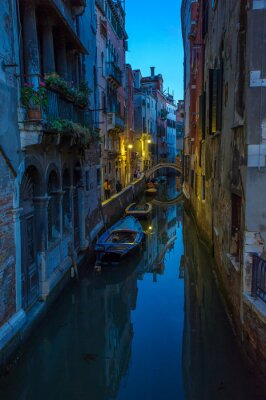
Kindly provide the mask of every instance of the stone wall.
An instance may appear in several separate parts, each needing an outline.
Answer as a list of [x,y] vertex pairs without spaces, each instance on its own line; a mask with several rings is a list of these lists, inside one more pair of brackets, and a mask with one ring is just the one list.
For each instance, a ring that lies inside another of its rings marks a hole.
[[1,210],[0,223],[0,327],[15,313],[16,305],[15,276],[15,262],[16,264],[15,255],[16,253],[15,246],[13,216],[13,191],[14,179],[1,153],[0,154],[0,206]]
[[123,191],[113,197],[107,202],[103,206],[103,214],[105,221],[105,226],[109,226],[115,222],[119,218],[123,215],[125,209],[129,204],[133,202],[133,200],[142,194],[145,188],[145,182],[144,178],[137,181],[123,190]]

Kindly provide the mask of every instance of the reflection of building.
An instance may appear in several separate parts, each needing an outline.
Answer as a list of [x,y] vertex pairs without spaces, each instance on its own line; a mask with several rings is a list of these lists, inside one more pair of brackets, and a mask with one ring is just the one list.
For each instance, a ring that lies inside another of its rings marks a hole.
[[154,207],[152,219],[148,222],[146,232],[147,232],[145,249],[144,250],[142,260],[137,270],[140,274],[144,273],[162,274],[164,271],[164,258],[166,252],[172,249],[176,235],[176,218],[177,206],[174,205],[166,208],[162,207]]
[[168,94],[166,97],[167,105],[166,103],[167,117],[167,121],[166,138],[168,151],[167,162],[168,162],[172,163],[176,161],[177,149],[177,145],[176,140],[177,136],[176,121],[177,117],[176,112],[177,114],[177,108],[176,104],[172,95]]
[[113,285],[109,285],[106,287],[105,302],[105,354],[106,362],[105,366],[106,376],[106,380],[105,384],[109,395],[115,397],[119,388],[120,381],[127,371],[131,353],[131,344],[133,336],[133,327],[131,321],[131,310],[135,308],[137,296],[137,282],[136,275],[134,274],[124,281],[124,282]]
[[185,399],[190,400],[204,400],[241,398],[246,400],[264,398],[255,392],[260,390],[255,374],[254,382],[251,382],[250,373],[245,368],[242,356],[238,347],[216,285],[212,270],[213,269],[212,260],[206,249],[200,242],[198,238],[196,228],[191,219],[185,213],[183,227],[184,249],[185,314],[183,340],[183,375],[185,390]]

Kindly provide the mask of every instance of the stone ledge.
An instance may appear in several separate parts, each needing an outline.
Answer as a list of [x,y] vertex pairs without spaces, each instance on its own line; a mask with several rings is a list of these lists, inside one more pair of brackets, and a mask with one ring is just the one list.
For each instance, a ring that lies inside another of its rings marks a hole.
[[41,299],[45,301],[52,291],[57,285],[65,274],[70,268],[72,265],[72,261],[71,259],[68,255],[63,262],[53,271],[51,275],[46,281],[41,284],[40,293],[40,295]]
[[266,325],[266,303],[264,303],[261,299],[257,298],[256,299],[252,297],[252,296],[245,292],[243,292],[243,300],[255,313],[260,320]]
[[0,329],[0,351],[5,347],[22,328],[26,321],[26,315],[24,311],[25,310],[20,310],[9,319]]

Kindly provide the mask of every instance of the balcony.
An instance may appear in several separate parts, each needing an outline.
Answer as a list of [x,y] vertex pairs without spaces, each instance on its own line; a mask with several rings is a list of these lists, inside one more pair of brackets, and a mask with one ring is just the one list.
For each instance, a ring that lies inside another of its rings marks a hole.
[[110,130],[114,131],[123,132],[124,130],[125,125],[124,118],[117,113],[113,112],[109,112],[107,116],[107,130],[110,131]]
[[39,9],[40,14],[46,19],[46,16],[55,18],[57,22],[57,28],[61,28],[61,29],[66,31],[66,37],[69,44],[80,51],[82,53],[86,54],[87,50],[81,40],[77,32],[76,17],[82,14],[85,8],[86,4],[86,0],[72,0],[71,8],[67,3],[62,0],[47,0],[47,2],[40,4]]
[[253,255],[252,276],[252,296],[256,298],[260,298],[262,301],[266,303],[266,261],[258,256],[257,255]]
[[[33,105],[28,107],[24,104],[25,108],[21,108],[19,119],[19,125],[21,133],[21,140],[22,148],[32,145],[40,144],[45,140],[45,136],[60,136],[60,138],[68,136],[69,138],[78,137],[89,134],[89,128],[93,128],[92,112],[87,107],[83,107],[72,98],[67,97],[64,93],[60,93],[56,91],[41,85],[41,81],[39,76],[24,77],[21,87],[21,97],[25,96],[25,88],[30,88],[31,96],[35,96]],[[28,104],[31,105],[31,99]]]
[[117,86],[121,86],[122,84],[122,72],[115,62],[109,62],[107,63],[106,64],[106,70],[107,78],[117,85]]

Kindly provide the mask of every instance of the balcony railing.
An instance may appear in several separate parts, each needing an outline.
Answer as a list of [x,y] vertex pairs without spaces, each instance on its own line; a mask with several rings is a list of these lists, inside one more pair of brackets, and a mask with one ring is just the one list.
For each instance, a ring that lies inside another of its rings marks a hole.
[[[40,98],[40,106],[39,106],[41,113],[39,121],[45,123],[52,120],[68,120],[83,125],[81,126],[92,127],[93,123],[92,112],[86,108],[81,107],[80,105],[76,104],[74,100],[67,97],[64,93],[60,93],[47,87],[44,89],[45,97],[44,101],[44,94],[42,98]],[[40,75],[30,75],[28,76],[21,76],[21,88],[24,89],[27,85],[31,87],[35,88],[37,94],[42,80]],[[24,120],[27,121],[32,120],[26,115]]]
[[108,62],[106,65],[106,72],[108,77],[114,81],[120,86],[122,85],[122,72],[118,66],[113,62]]
[[252,277],[252,296],[254,297],[258,297],[265,302],[266,302],[266,261],[256,255],[253,255]]
[[88,110],[83,109],[79,107],[75,104],[63,98],[64,97],[60,94],[47,89],[47,97],[48,101],[47,112],[43,111],[42,115],[46,117],[46,119],[65,119],[70,120],[73,122],[78,123],[84,126],[92,126],[92,112]]

